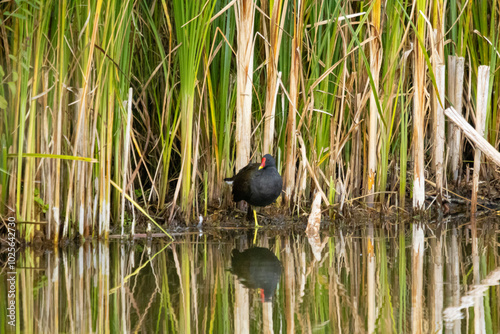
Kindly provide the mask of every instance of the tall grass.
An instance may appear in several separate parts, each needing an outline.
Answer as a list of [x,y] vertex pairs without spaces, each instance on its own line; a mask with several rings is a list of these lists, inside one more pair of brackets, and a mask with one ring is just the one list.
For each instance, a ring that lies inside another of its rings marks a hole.
[[[420,0],[417,5],[407,1],[372,2],[344,1],[276,1],[264,4],[250,0],[225,1],[71,1],[3,2],[0,8],[0,214],[17,216],[21,237],[28,242],[40,233],[57,243],[60,238],[108,236],[124,215],[123,225],[136,226],[129,197],[149,215],[190,223],[213,208],[226,208],[231,201],[229,190],[221,180],[268,152],[275,156],[284,181],[284,205],[295,214],[306,208],[313,194],[319,191],[330,204],[330,213],[367,201],[377,209],[395,206],[404,208],[412,196],[415,206],[422,207],[425,199],[424,180],[436,181],[431,148],[435,145],[431,115],[437,107],[426,93],[436,91],[436,81],[430,67],[438,58],[448,68],[450,56],[465,56],[465,89],[456,91],[450,79],[443,106],[454,103],[456,95],[465,98],[461,112],[469,122],[475,123],[477,67],[484,64],[496,69],[499,41],[497,3],[488,0],[475,7],[470,3]],[[485,136],[497,150],[500,144],[500,122],[496,107],[500,96],[498,72],[491,71]],[[464,180],[466,159],[458,160],[458,180]],[[494,166],[486,165],[484,171],[489,179],[499,178]],[[126,106],[132,106],[132,126],[128,132]],[[468,145],[461,139],[458,157],[468,154]],[[491,13],[491,25],[485,24],[484,13]],[[447,141],[444,164],[451,159]],[[456,187],[445,179],[444,186]],[[127,96],[132,87],[132,102]]]
[[[208,25],[214,7],[215,1],[186,1],[179,0],[173,2],[175,24],[177,41],[180,45],[178,51],[180,83],[180,93],[181,151],[181,170],[178,183],[181,187],[181,194],[180,201],[182,210],[185,214],[186,220],[190,219],[190,212],[193,208],[194,192],[193,185],[196,179],[192,175],[192,165],[196,165],[196,161],[191,161],[199,155],[198,150],[197,141],[193,137],[198,135],[200,127],[199,121],[194,120],[195,112],[195,90],[197,86],[200,91],[202,89],[201,85],[196,84],[199,66],[201,61],[208,29]],[[193,155],[193,148],[195,152]]]

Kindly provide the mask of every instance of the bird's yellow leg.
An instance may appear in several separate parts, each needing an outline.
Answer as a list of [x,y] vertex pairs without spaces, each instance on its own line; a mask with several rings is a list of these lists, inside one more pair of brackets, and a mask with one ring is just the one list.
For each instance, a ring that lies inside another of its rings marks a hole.
[[256,212],[254,208],[253,210],[255,222],[255,227],[258,228],[262,226],[258,224],[258,222]]
[[256,212],[257,211],[253,210],[255,222],[255,228],[254,232],[253,245],[255,245],[259,227],[262,227],[258,224]]

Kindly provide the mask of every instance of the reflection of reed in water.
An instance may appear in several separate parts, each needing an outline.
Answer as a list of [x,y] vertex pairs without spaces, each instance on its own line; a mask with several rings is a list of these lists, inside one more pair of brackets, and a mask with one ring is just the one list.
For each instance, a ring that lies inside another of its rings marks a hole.
[[[32,247],[23,248],[17,256],[17,305],[18,331],[25,333],[104,333],[127,332],[270,333],[367,333],[370,329],[377,333],[409,333],[420,324],[423,333],[500,333],[500,315],[498,279],[500,275],[499,221],[495,220],[490,226],[479,220],[478,230],[451,220],[443,224],[439,234],[432,225],[424,226],[422,235],[414,239],[413,228],[400,224],[387,228],[339,229],[330,234],[318,262],[304,236],[259,233],[259,246],[272,248],[247,248],[248,240],[240,235],[216,239],[194,236],[178,237],[175,243],[88,242],[79,246],[40,252]],[[4,313],[8,306],[6,273],[10,270],[5,265],[7,258],[0,245],[0,318],[6,319]],[[422,283],[419,297],[422,316],[413,318],[413,280]],[[249,298],[250,288],[262,289],[263,303],[257,298]],[[10,329],[5,321],[0,320],[0,333],[7,333]],[[413,255],[414,245],[421,251]],[[415,268],[423,260],[422,269]],[[369,324],[369,310],[373,316]],[[262,275],[267,283],[261,284]],[[225,269],[232,264],[231,272]]]
[[248,288],[253,289],[261,289],[262,301],[271,301],[281,276],[282,267],[281,263],[278,259],[269,249],[266,248],[254,247],[241,252],[236,249],[232,250],[231,267],[231,272],[236,275],[242,284]]

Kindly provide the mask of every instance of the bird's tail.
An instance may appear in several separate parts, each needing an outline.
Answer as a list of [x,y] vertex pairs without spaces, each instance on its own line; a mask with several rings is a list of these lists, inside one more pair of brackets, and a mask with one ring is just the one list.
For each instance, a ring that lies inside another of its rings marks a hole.
[[227,184],[232,185],[234,180],[234,178],[232,177],[230,178],[225,178],[224,180]]

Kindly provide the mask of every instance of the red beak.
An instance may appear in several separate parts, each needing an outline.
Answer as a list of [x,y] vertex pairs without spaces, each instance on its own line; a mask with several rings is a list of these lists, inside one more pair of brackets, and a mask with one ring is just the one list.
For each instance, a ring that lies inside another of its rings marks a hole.
[[261,164],[259,168],[259,169],[263,169],[265,166],[265,164],[266,158],[262,158]]

